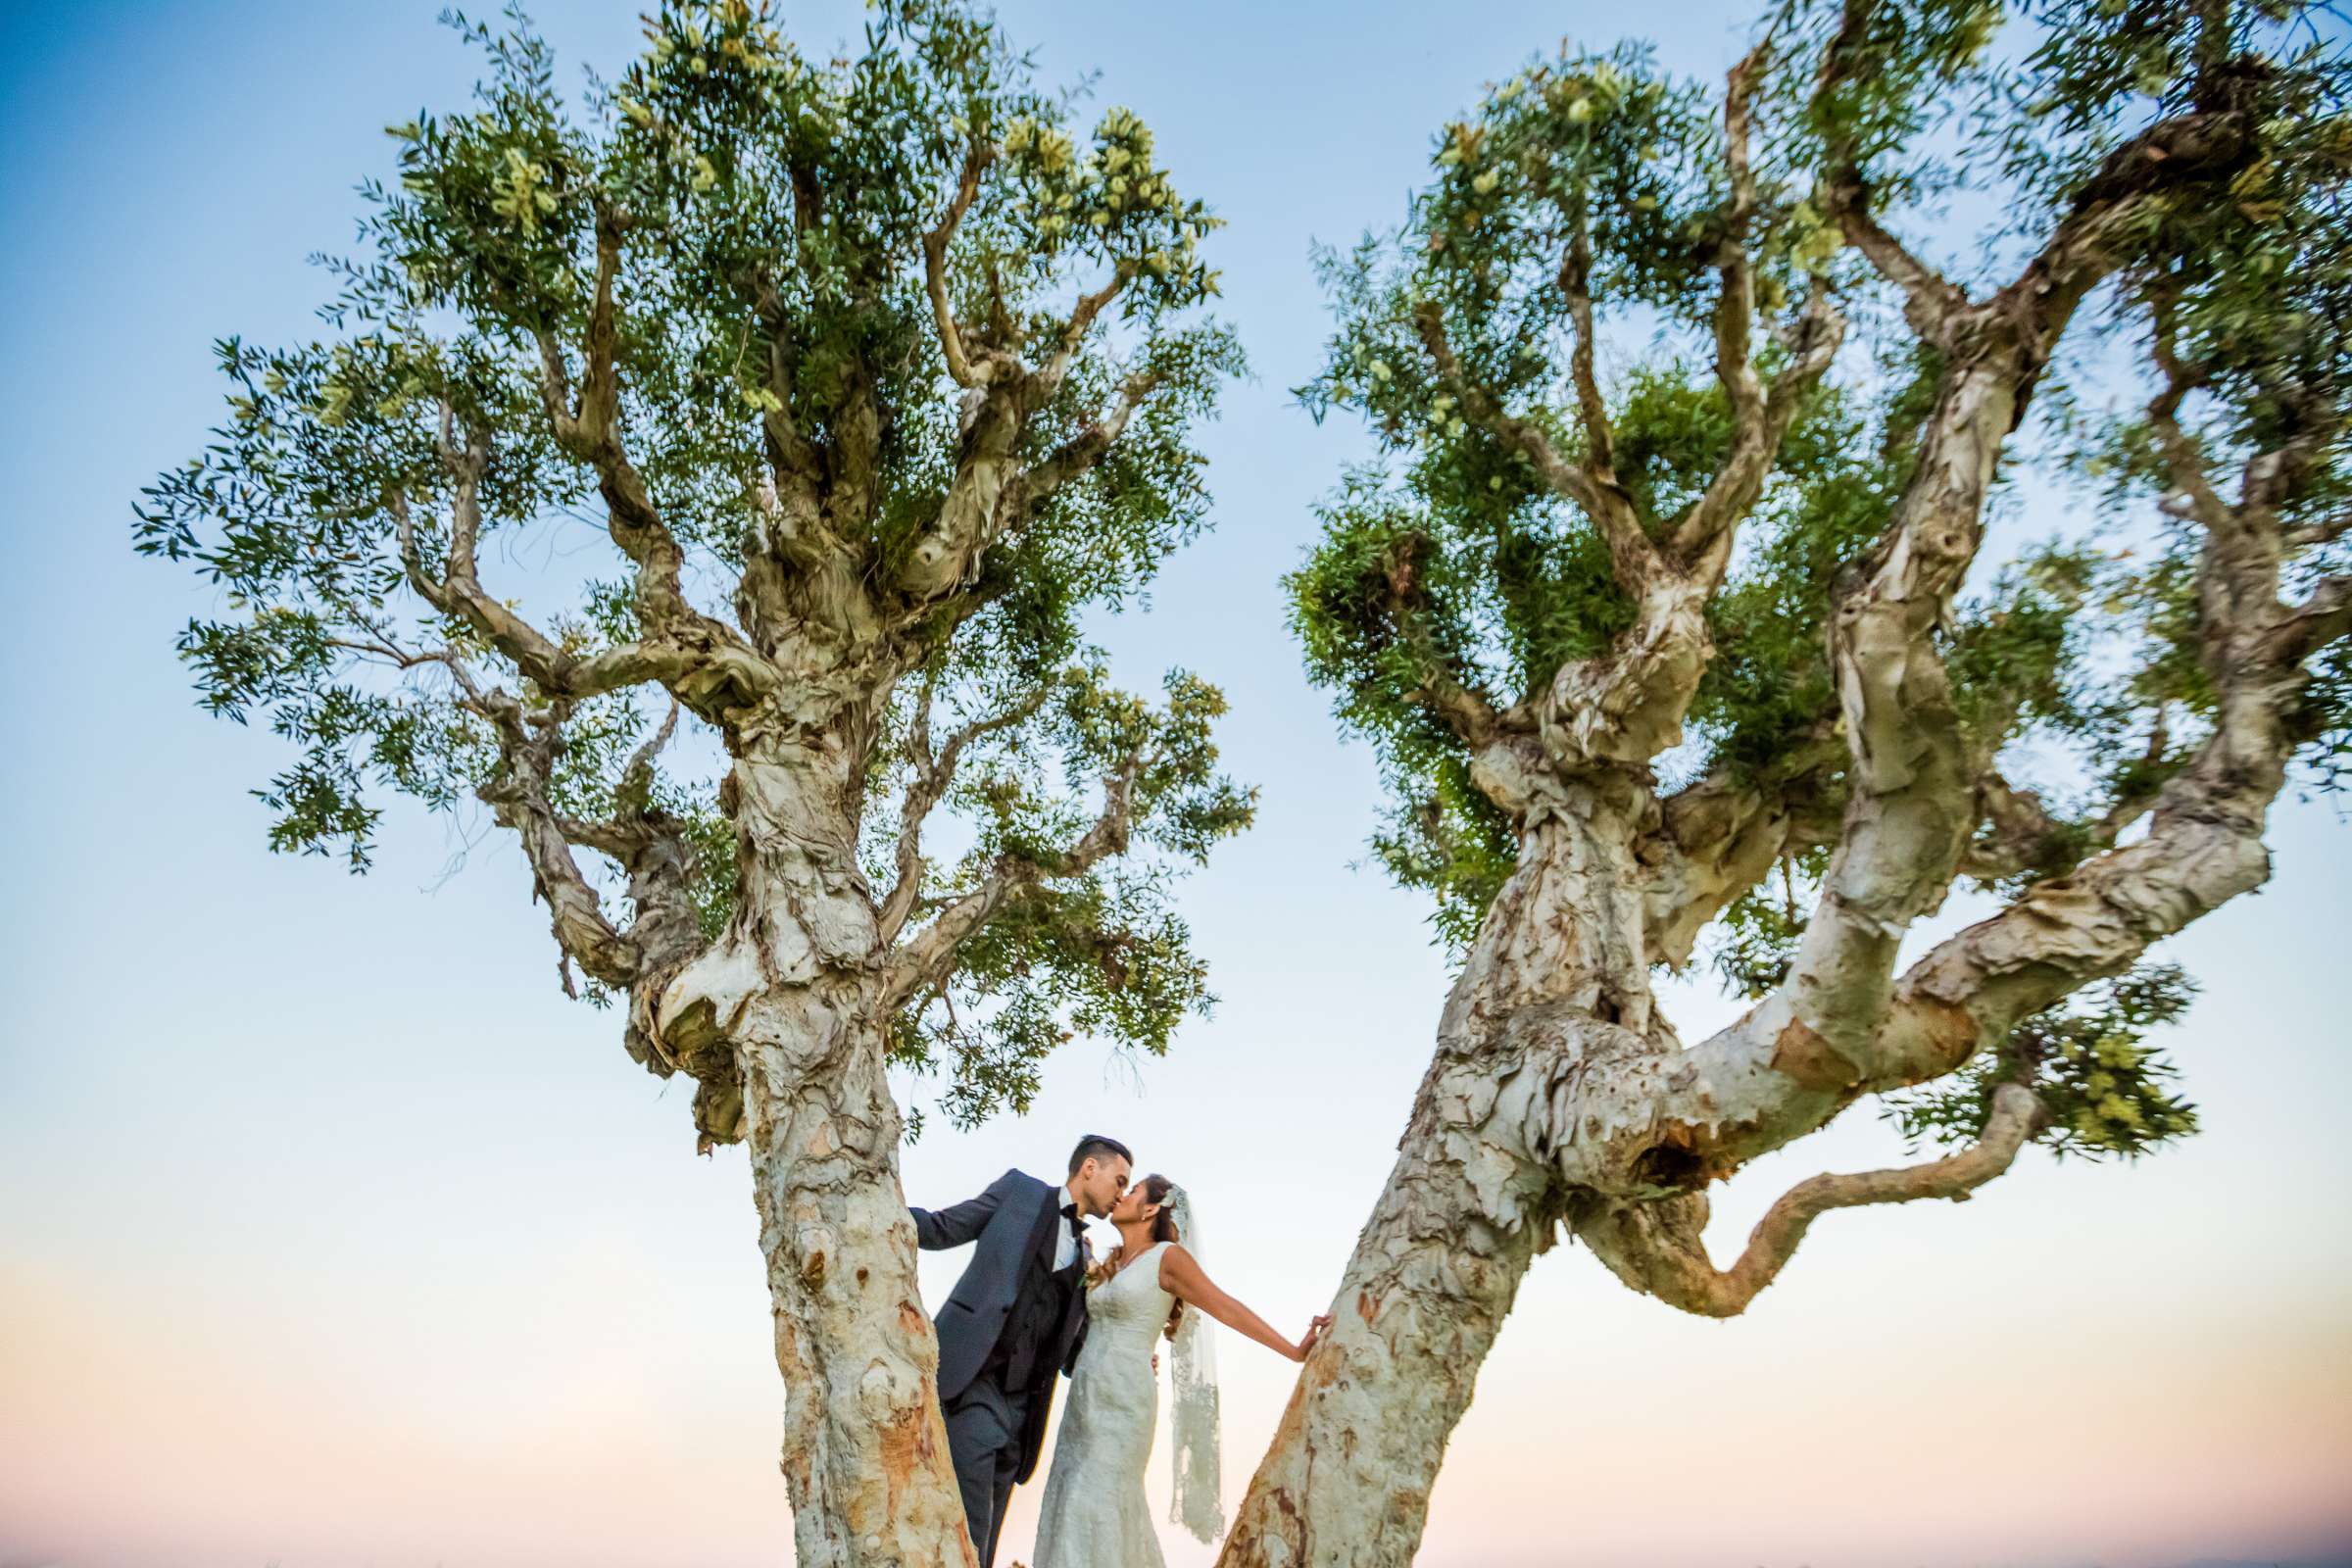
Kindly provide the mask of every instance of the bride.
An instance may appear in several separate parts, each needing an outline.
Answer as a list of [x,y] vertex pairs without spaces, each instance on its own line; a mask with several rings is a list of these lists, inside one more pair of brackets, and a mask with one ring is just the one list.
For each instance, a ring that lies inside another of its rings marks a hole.
[[1091,1289],[1088,1334],[1077,1360],[1044,1497],[1034,1556],[1036,1568],[1163,1568],[1163,1559],[1148,1512],[1143,1484],[1157,1408],[1155,1339],[1164,1329],[1173,1344],[1175,1484],[1171,1517],[1206,1543],[1223,1527],[1218,1492],[1216,1383],[1202,1313],[1298,1361],[1303,1361],[1331,1321],[1318,1316],[1295,1345],[1208,1280],[1198,1262],[1199,1232],[1186,1192],[1156,1173],[1135,1183],[1107,1215],[1122,1236]]

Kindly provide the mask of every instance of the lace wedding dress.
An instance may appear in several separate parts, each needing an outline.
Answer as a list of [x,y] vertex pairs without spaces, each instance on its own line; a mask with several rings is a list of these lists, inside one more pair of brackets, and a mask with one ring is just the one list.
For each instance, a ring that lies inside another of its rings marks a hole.
[[1175,1298],[1157,1283],[1165,1244],[1161,1242],[1123,1267],[1090,1296],[1088,1333],[1073,1373],[1044,1497],[1034,1555],[1034,1568],[1165,1568],[1145,1496],[1144,1475],[1153,1439],[1158,1390],[1152,1358]]

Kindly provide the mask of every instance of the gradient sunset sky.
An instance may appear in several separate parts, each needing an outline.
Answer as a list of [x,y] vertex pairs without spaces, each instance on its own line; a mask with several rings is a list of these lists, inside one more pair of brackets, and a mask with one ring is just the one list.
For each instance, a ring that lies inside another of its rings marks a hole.
[[[749,1568],[790,1561],[775,1377],[744,1151],[696,1160],[686,1100],[625,1059],[613,1016],[565,1003],[523,862],[504,839],[393,804],[373,875],[268,856],[256,802],[278,743],[197,713],[171,637],[208,600],[187,573],[131,556],[128,510],[143,482],[195,450],[220,411],[211,338],[295,339],[327,289],[303,256],[349,243],[359,179],[392,168],[384,123],[460,105],[476,68],[427,1],[199,4],[8,5],[0,46],[0,424],[6,431],[6,930],[18,980],[0,1046],[0,1568]],[[2172,944],[2206,991],[2173,1042],[2206,1133],[2137,1167],[2058,1166],[2037,1152],[1969,1203],[1833,1215],[1743,1319],[1704,1323],[1634,1297],[1575,1249],[1540,1259],[1446,1463],[1420,1561],[1433,1567],[2172,1568],[2195,1559],[2352,1561],[2352,1051],[2343,1006],[2352,828],[2329,802],[2288,799],[2273,817],[2276,880]],[[909,1197],[932,1205],[965,1198],[1010,1164],[1053,1176],[1079,1132],[1110,1131],[1198,1195],[1210,1272],[1288,1331],[1324,1306],[1392,1155],[1448,979],[1418,901],[1357,865],[1379,803],[1369,754],[1341,741],[1284,628],[1277,581],[1312,535],[1311,503],[1368,444],[1345,419],[1317,428],[1287,393],[1313,369],[1326,323],[1307,250],[1399,219],[1441,123],[1535,51],[1650,32],[1669,66],[1716,77],[1743,46],[1744,8],[1560,3],[1106,5],[1019,0],[1003,17],[1054,82],[1101,70],[1094,102],[1140,111],[1180,182],[1232,221],[1210,246],[1256,371],[1207,435],[1217,527],[1165,571],[1149,606],[1099,629],[1130,684],[1182,662],[1226,688],[1230,766],[1263,788],[1261,818],[1181,895],[1222,1004],[1162,1060],[1128,1063],[1084,1039],[1065,1047],[1032,1114],[959,1135],[939,1120],[904,1159]],[[1718,1190],[1719,1256],[1792,1179],[1889,1161],[1900,1146],[1866,1110]],[[1229,1336],[1222,1345],[1227,1499],[1238,1497],[1291,1386],[1290,1365]],[[569,80],[638,47],[632,3],[536,5]],[[1733,1015],[1698,978],[1670,990],[1687,1040]],[[812,51],[859,24],[854,0],[789,14]],[[1005,1558],[1027,1557],[1038,1489],[1017,1493]],[[924,1292],[939,1300],[964,1259],[926,1254]],[[1167,1526],[1173,1568],[1212,1554]],[[1983,912],[1959,899],[1920,941]]]

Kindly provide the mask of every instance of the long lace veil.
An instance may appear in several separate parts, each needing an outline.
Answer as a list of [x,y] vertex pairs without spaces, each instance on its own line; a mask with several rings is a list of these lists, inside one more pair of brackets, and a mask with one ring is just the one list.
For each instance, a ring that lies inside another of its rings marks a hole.
[[[1187,1307],[1182,1314],[1171,1356],[1173,1395],[1171,1429],[1174,1470],[1170,1519],[1206,1544],[1224,1529],[1220,1494],[1219,1397],[1209,1321],[1198,1308]],[[1168,1197],[1169,1209],[1181,1243],[1198,1261],[1202,1255],[1197,1210],[1185,1189],[1176,1186]]]

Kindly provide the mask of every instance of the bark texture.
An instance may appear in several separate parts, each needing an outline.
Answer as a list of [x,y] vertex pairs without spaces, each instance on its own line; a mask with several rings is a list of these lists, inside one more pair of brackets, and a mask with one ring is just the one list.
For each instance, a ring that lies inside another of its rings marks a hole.
[[[1740,520],[1755,504],[1793,407],[1836,351],[1840,323],[1826,295],[1808,301],[1791,352],[1768,386],[1748,355],[1755,285],[1739,228],[1753,201],[1744,145],[1752,58],[1731,74],[1725,127],[1734,197],[1716,310],[1717,374],[1737,421],[1729,458],[1701,499],[1662,528],[1643,529],[1615,482],[1608,416],[1592,384],[1581,228],[1566,263],[1581,451],[1555,450],[1544,422],[1512,415],[1463,371],[1435,304],[1415,318],[1435,382],[1598,530],[1634,623],[1604,653],[1570,662],[1528,701],[1500,709],[1434,656],[1418,698],[1468,749],[1475,782],[1517,830],[1518,858],[1466,954],[1391,1173],[1333,1299],[1337,1327],[1310,1358],[1219,1558],[1223,1568],[1401,1565],[1413,1559],[1444,1449],[1531,1259],[1564,1230],[1629,1285],[1696,1314],[1737,1314],[1780,1272],[1815,1221],[1840,1206],[1965,1197],[2007,1169],[2046,1115],[2028,1083],[2002,1084],[1978,1144],[1918,1167],[1811,1178],[1776,1201],[1731,1267],[1717,1268],[1700,1244],[1709,1184],[1822,1126],[1861,1096],[1949,1075],[2031,1014],[2132,964],[2150,945],[2267,878],[2263,820],[2284,780],[2311,652],[2346,627],[2337,582],[2282,598],[2276,454],[2256,459],[2228,502],[2170,419],[2185,388],[2178,374],[2152,413],[2172,437],[2181,503],[2204,528],[2197,635],[2221,701],[2214,732],[2188,766],[2076,851],[2081,862],[1897,973],[1904,933],[1939,906],[1970,855],[2032,855],[2038,803],[2005,785],[1966,734],[1939,635],[1984,537],[1987,497],[2004,448],[2061,336],[2148,203],[2220,188],[2250,156],[2248,125],[2218,110],[2156,124],[2113,157],[2011,286],[1977,301],[1912,256],[1871,217],[1869,194],[1849,170],[1824,182],[1827,217],[1889,286],[1938,362],[1910,477],[1881,536],[1840,574],[1827,628],[1838,712],[1767,767],[1710,776],[1660,800],[1649,762],[1674,744],[1712,650],[1704,617]],[[1736,1024],[1686,1048],[1654,1004],[1652,965],[1684,962],[1700,928],[1791,851],[1829,848],[1828,871],[1786,978]],[[2147,836],[2116,849],[2121,826],[2148,809]],[[1842,809],[1824,811],[1821,785],[1842,779]]]
[[[787,1409],[782,1463],[795,1517],[795,1560],[807,1568],[968,1564],[973,1558],[938,1406],[936,1343],[916,1286],[915,1240],[898,1176],[902,1118],[885,1080],[892,1025],[903,1006],[953,982],[962,944],[1026,895],[1128,850],[1140,777],[1158,768],[1160,789],[1208,765],[1147,724],[1105,770],[1100,816],[1068,845],[1006,851],[973,885],[942,893],[919,848],[925,817],[947,798],[967,746],[1038,713],[1045,687],[934,741],[926,675],[906,758],[883,752],[894,693],[1000,585],[976,589],[988,551],[1103,460],[1159,380],[1132,374],[1079,434],[1025,466],[1016,459],[1024,424],[1053,402],[1089,328],[1131,273],[1083,298],[1034,369],[1005,348],[968,348],[939,279],[939,260],[971,194],[966,184],[927,245],[944,350],[968,398],[956,471],[936,515],[887,574],[871,548],[882,410],[858,377],[821,445],[795,427],[790,359],[777,350],[766,425],[770,460],[731,625],[694,610],[681,585],[683,554],[632,463],[619,429],[614,287],[629,228],[618,220],[600,224],[595,305],[581,345],[541,337],[541,389],[556,441],[597,476],[613,541],[634,564],[643,640],[583,657],[482,588],[476,569],[479,501],[495,439],[444,411],[443,460],[455,498],[444,558],[432,561],[403,497],[393,497],[408,583],[435,610],[460,621],[530,681],[530,700],[478,680],[461,650],[378,654],[449,667],[467,709],[496,731],[500,768],[480,795],[520,838],[565,965],[629,998],[628,1048],[653,1071],[693,1076],[702,1148],[748,1143]],[[724,932],[706,941],[688,892],[694,850],[651,800],[651,767],[682,706],[716,728],[732,760],[717,802],[735,836],[735,903]],[[598,695],[657,682],[673,698],[671,718],[628,765],[612,818],[583,821],[557,808],[556,772],[576,709]],[[892,760],[910,762],[892,889],[870,886],[858,855],[871,775]],[[624,927],[610,916],[576,851],[607,856],[626,871],[635,917]]]

